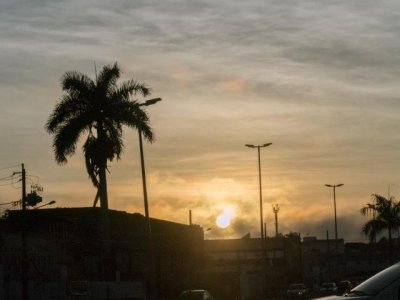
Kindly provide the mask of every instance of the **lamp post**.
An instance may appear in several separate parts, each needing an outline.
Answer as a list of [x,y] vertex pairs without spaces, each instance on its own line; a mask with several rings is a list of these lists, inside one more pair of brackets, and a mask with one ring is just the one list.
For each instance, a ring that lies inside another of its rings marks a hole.
[[260,148],[263,148],[271,145],[273,143],[266,143],[262,145],[257,145],[247,144],[244,146],[251,148],[257,148],[258,154],[258,159],[259,179],[259,194],[260,200],[259,198],[260,214],[260,223],[261,237],[263,240],[264,236],[263,219],[262,192],[261,173],[261,169],[260,152]]
[[[143,189],[144,207],[145,213],[145,217],[147,222],[148,246],[148,257],[150,261],[150,286],[149,290],[150,294],[150,299],[157,299],[155,268],[155,264],[153,247],[152,236],[151,224],[150,220],[148,203],[147,190],[146,177],[144,157],[142,137],[142,133],[140,129],[138,129],[139,143],[141,164],[141,168]],[[138,106],[148,106],[153,105],[162,100],[161,98],[155,98],[147,100],[143,103],[138,104]]]
[[52,200],[47,203],[36,207],[33,209],[38,209],[43,207],[55,204],[57,202],[54,200]]
[[[142,179],[143,187],[144,207],[145,211],[145,216],[148,222],[149,228],[150,228],[149,212],[148,203],[147,193],[146,176],[144,158],[143,148],[142,135],[140,128],[138,131],[139,139],[140,154],[141,164]],[[138,104],[138,106],[148,106],[153,105],[162,100],[161,98],[156,98],[145,101],[144,103]],[[151,233],[151,228],[150,231]]]
[[337,184],[335,185],[325,184],[326,187],[333,188],[333,192],[334,206],[334,214],[335,232],[335,246],[336,254],[338,254],[338,242],[337,225],[337,220],[336,203],[336,188],[339,187],[343,186],[345,184]]

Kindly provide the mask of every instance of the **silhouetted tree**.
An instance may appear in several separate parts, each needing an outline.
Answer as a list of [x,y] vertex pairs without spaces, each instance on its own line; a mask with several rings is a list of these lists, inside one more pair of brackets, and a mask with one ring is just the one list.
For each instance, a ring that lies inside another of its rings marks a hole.
[[393,230],[399,228],[400,224],[400,202],[396,201],[394,197],[390,197],[389,199],[377,194],[373,194],[372,197],[373,199],[373,203],[369,203],[360,210],[361,214],[365,216],[367,215],[371,215],[374,217],[364,224],[362,228],[362,232],[369,237],[371,242],[375,240],[377,235],[387,230],[388,232],[388,240],[389,244],[390,256],[391,261],[393,261],[393,241],[392,236]]
[[77,71],[66,72],[61,79],[61,84],[64,94],[49,117],[45,127],[49,133],[54,134],[53,147],[57,163],[62,164],[67,163],[67,157],[75,154],[77,144],[81,136],[87,136],[83,148],[87,171],[100,199],[100,206],[104,209],[108,209],[107,180],[106,181],[107,162],[120,157],[124,147],[122,136],[124,125],[140,130],[145,138],[151,142],[153,138],[153,133],[148,123],[149,119],[145,111],[143,111],[136,100],[131,100],[130,97],[138,94],[144,96],[150,95],[150,89],[144,84],[133,80],[125,81],[120,85],[116,85],[120,75],[120,70],[117,64],[111,65],[104,66],[95,80]]

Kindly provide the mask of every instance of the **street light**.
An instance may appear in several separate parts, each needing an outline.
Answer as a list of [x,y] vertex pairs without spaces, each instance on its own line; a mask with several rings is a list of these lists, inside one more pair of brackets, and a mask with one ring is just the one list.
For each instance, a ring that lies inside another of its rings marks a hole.
[[273,143],[266,143],[262,145],[257,145],[247,144],[244,146],[251,148],[257,148],[258,152],[258,157],[259,177],[259,190],[260,200],[259,198],[260,206],[260,226],[261,238],[264,238],[263,218],[262,196],[262,192],[261,175],[261,171],[260,152],[260,148],[266,147],[271,145]]
[[47,203],[36,207],[33,209],[38,209],[43,207],[55,204],[57,202],[54,200],[52,200]]
[[[148,245],[148,255],[149,257],[151,270],[150,271],[150,299],[156,299],[157,293],[156,289],[155,264],[153,246],[152,237],[151,224],[149,214],[148,200],[147,193],[146,175],[145,168],[143,146],[142,137],[142,133],[140,129],[138,129],[139,142],[141,165],[142,179],[143,189],[144,205],[145,213],[145,217],[147,221]],[[148,106],[153,105],[162,100],[161,98],[155,98],[147,100],[143,103],[138,104],[138,106]]]
[[333,188],[334,208],[334,213],[335,231],[335,243],[336,255],[338,252],[338,242],[337,225],[337,221],[336,204],[336,188],[339,187],[343,186],[345,184],[337,184],[335,185],[325,184],[326,188],[327,187]]
[[[140,129],[138,129],[139,141],[140,152],[141,164],[142,178],[143,188],[144,204],[145,212],[145,216],[148,222],[150,233],[151,233],[149,214],[148,201],[147,194],[146,175],[145,170],[144,155],[143,150],[142,133]],[[155,98],[147,100],[143,103],[138,104],[138,106],[148,106],[153,105],[162,100],[161,98]]]

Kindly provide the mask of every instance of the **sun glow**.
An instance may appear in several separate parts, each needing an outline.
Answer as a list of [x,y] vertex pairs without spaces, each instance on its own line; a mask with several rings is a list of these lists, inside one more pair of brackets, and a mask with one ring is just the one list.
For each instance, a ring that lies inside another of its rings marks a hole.
[[224,206],[223,211],[216,219],[216,223],[218,227],[222,228],[226,228],[229,226],[234,215],[233,209],[229,207],[225,207]]

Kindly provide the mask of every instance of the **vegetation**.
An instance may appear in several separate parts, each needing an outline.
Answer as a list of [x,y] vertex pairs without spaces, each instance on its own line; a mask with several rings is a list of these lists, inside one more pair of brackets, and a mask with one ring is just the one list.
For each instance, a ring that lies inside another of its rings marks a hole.
[[141,131],[145,139],[151,142],[153,139],[153,135],[146,112],[142,110],[138,102],[129,98],[134,95],[140,95],[144,97],[150,95],[150,89],[144,84],[133,80],[125,81],[120,85],[116,85],[121,73],[117,63],[105,66],[94,80],[77,71],[66,72],[61,79],[61,84],[64,94],[49,117],[45,127],[48,132],[54,135],[53,148],[56,162],[64,165],[67,161],[67,157],[75,154],[77,143],[82,136],[87,136],[83,146],[87,172],[93,184],[97,189],[97,194],[100,199],[100,206],[104,209],[108,209],[107,180],[106,176],[107,162],[115,159],[120,159],[124,146],[122,138],[124,125]]
[[394,197],[390,197],[389,199],[377,194],[372,195],[373,202],[369,203],[360,210],[361,214],[365,216],[372,215],[372,218],[363,225],[362,230],[363,233],[368,236],[371,242],[375,241],[377,235],[387,230],[388,234],[388,238],[391,255],[390,255],[392,260],[393,243],[392,232],[400,227],[400,202],[396,201]]

